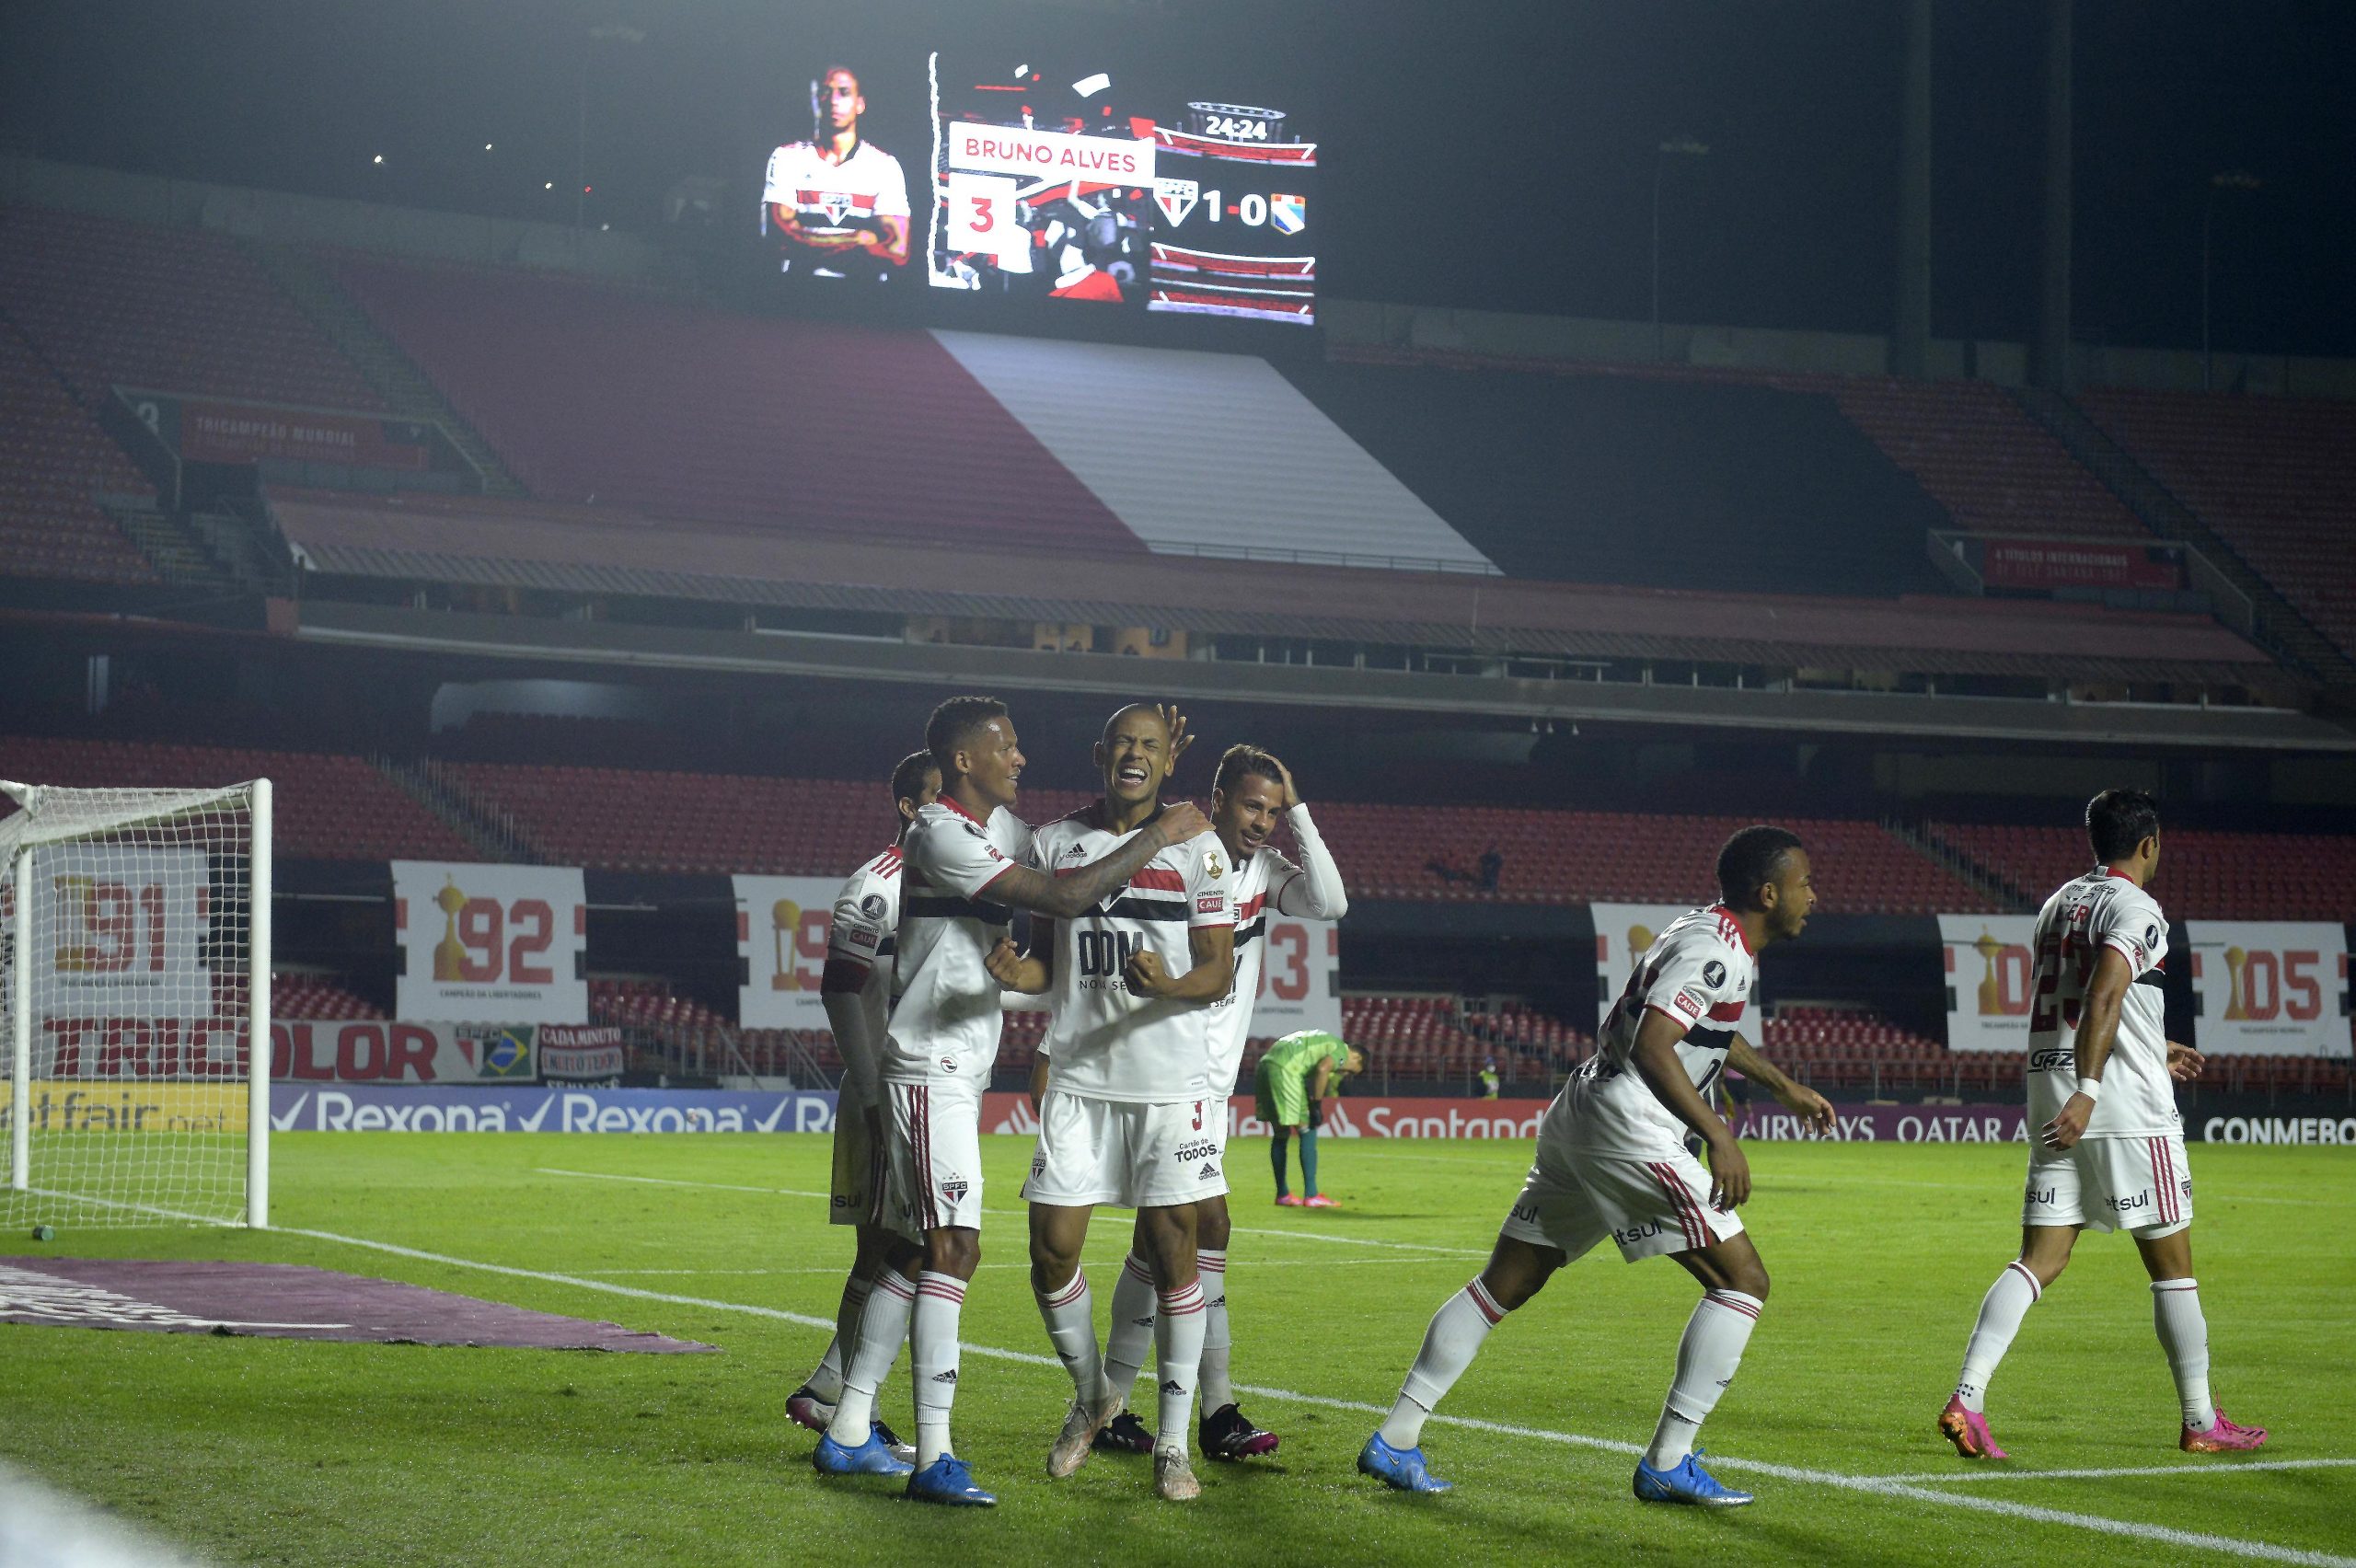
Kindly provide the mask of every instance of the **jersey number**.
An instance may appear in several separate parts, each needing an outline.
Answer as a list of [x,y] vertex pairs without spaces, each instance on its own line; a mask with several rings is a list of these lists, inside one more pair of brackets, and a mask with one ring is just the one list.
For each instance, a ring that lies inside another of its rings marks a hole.
[[2077,1029],[2082,1012],[2083,998],[2094,967],[2095,951],[2083,937],[2064,928],[2049,931],[2041,940],[2037,952],[2037,983],[2030,1023],[2031,1032],[2053,1032],[2060,1028]]

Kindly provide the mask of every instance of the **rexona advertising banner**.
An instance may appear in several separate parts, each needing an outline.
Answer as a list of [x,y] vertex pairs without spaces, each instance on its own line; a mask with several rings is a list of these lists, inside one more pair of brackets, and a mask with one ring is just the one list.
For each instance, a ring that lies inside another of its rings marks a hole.
[[741,974],[739,1023],[744,1028],[822,1029],[827,1027],[819,989],[830,929],[833,900],[841,886],[840,879],[738,874],[732,879],[738,905],[736,927]]
[[2195,1043],[2206,1055],[2350,1055],[2348,955],[2343,927],[2328,923],[2198,921],[2179,926],[2176,938],[2190,966],[2196,1003]]
[[1263,937],[1265,946],[1250,1033],[1257,1037],[1278,1037],[1308,1029],[1340,1034],[1343,1031],[1340,987],[1339,935],[1337,923],[1284,917],[1271,912]]
[[587,1023],[588,997],[583,970],[586,917],[583,874],[580,869],[393,860],[396,934],[405,955],[397,988],[397,1010],[405,1020],[432,1022]]
[[1669,924],[1695,906],[1688,905],[1645,905],[1600,903],[1589,905],[1595,929],[1598,986],[1598,1025],[1599,1029],[1627,986],[1635,963]]
[[371,1020],[331,1021],[275,1021],[272,1025],[272,1078],[279,1084],[310,1081],[425,1084],[530,1082],[535,1078],[534,1030],[529,1026],[475,1026]]
[[2029,915],[1940,915],[1938,918],[1946,981],[1947,1042],[1951,1051],[2024,1052],[2027,1049],[2033,967],[2031,949],[2035,921]]
[[836,1095],[826,1092],[695,1090],[556,1086],[500,1089],[290,1085],[276,1088],[271,1104],[271,1122],[275,1131],[702,1133],[826,1133],[832,1128]]

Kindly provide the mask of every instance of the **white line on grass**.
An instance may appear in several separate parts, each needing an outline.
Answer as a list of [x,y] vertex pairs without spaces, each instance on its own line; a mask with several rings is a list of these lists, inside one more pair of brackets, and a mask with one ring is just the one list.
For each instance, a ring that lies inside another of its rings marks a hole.
[[1976,1468],[1965,1470],[1890,1475],[1877,1479],[1908,1484],[2074,1479],[2117,1479],[2164,1476],[2168,1477],[2238,1475],[2250,1472],[2356,1468],[2356,1458],[2310,1458],[2270,1460],[2191,1460],[2177,1464],[2143,1467],[2015,1470],[2001,1466]]
[[[2210,1550],[2248,1559],[2301,1564],[2307,1568],[2356,1568],[2356,1558],[1989,1498],[1946,1493],[1896,1479],[1846,1474],[1720,1456],[1713,1458],[1713,1468],[2068,1527],[2185,1548]],[[280,1232],[375,1251],[419,1261],[670,1304],[745,1314],[833,1332],[834,1320],[768,1307],[668,1293],[598,1280],[462,1258],[390,1243],[314,1229],[288,1228]],[[1621,1441],[1436,1413],[1431,1420],[1449,1426],[1623,1454],[1642,1453],[1640,1446]],[[1259,1386],[1239,1386],[1244,1392],[1281,1401],[1384,1416],[1387,1407]],[[965,1342],[962,1351],[986,1358],[1062,1370],[1055,1357]]]

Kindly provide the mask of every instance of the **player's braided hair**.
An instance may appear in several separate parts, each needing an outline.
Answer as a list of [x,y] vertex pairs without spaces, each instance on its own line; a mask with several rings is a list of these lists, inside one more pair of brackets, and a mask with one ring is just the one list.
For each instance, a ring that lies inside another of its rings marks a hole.
[[1257,776],[1281,787],[1282,771],[1275,757],[1266,750],[1248,743],[1237,743],[1222,754],[1214,777],[1214,789],[1222,792],[1231,791],[1247,777]]
[[1724,845],[1716,861],[1716,876],[1723,902],[1731,909],[1755,909],[1761,906],[1758,895],[1761,886],[1775,880],[1780,861],[1787,852],[1804,847],[1798,836],[1784,828],[1756,824],[1735,832]]
[[2142,840],[2158,835],[2161,824],[2155,799],[2146,790],[2113,788],[2096,794],[2086,806],[2085,822],[2093,851],[2099,861],[2109,863],[2132,856]]
[[920,750],[905,756],[895,766],[891,778],[892,796],[895,805],[900,801],[916,799],[921,792],[927,774],[939,772],[938,767],[930,750]]
[[945,789],[954,776],[955,753],[971,744],[976,734],[992,720],[1006,717],[1009,710],[1002,701],[987,696],[963,696],[947,699],[933,710],[926,729],[926,747],[940,770]]

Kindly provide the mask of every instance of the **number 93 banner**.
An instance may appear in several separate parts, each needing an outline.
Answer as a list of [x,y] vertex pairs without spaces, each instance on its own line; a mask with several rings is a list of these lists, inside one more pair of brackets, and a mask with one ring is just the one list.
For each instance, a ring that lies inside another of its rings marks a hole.
[[583,877],[580,869],[395,860],[392,864],[397,938],[405,954],[398,988],[398,1011],[405,1021],[576,1024],[588,1022]]

